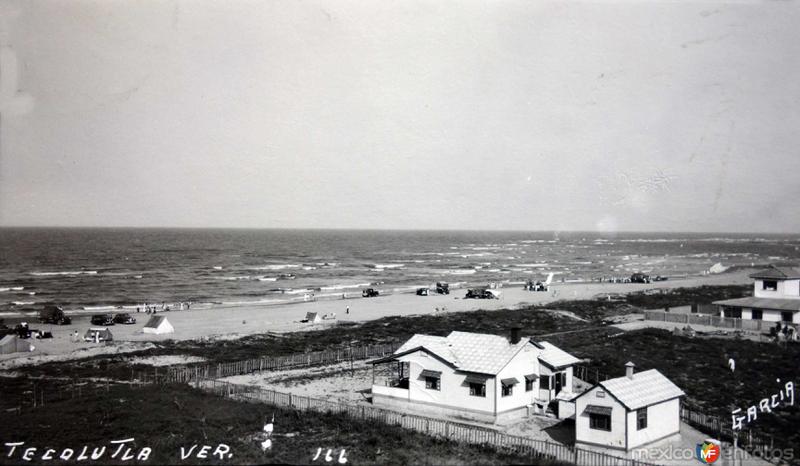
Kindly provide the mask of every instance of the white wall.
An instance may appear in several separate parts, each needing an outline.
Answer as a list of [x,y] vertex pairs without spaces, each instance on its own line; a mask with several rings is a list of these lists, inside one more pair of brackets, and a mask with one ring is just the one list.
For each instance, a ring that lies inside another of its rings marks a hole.
[[646,428],[641,430],[637,430],[637,415],[636,411],[629,411],[627,415],[628,445],[629,449],[637,447],[669,436],[678,433],[680,429],[679,399],[675,399],[652,405],[647,407],[648,415],[648,424]]
[[[604,398],[600,398],[596,395],[598,391],[606,391],[598,386],[576,399],[575,421],[576,443],[584,443],[625,450],[626,412],[626,408],[614,399],[607,391]],[[584,412],[588,404],[593,405],[611,407],[611,431],[609,432],[590,428],[589,414]]]
[[[512,359],[506,367],[501,370],[497,377],[498,382],[496,390],[497,402],[497,413],[502,412],[532,404],[539,389],[538,380],[534,382],[533,390],[529,392],[525,392],[525,375],[532,374],[538,374],[539,368],[538,356],[539,350],[532,345],[527,345]],[[503,379],[512,377],[518,379],[519,383],[514,386],[512,395],[505,397],[501,397],[502,385],[500,382]]]
[[763,279],[756,279],[754,282],[754,297],[773,298],[780,298],[784,299],[789,298],[800,299],[800,280],[777,280],[777,290],[773,291],[763,290]]
[[[493,394],[497,391],[494,379],[490,378],[486,381],[486,397],[470,396],[469,386],[465,382],[468,374],[456,372],[448,365],[440,360],[421,351],[410,354],[398,359],[410,363],[409,392],[409,401],[429,403],[462,408],[477,411],[494,413],[494,401]],[[425,389],[425,379],[420,377],[421,373],[424,369],[441,372],[440,390]]]

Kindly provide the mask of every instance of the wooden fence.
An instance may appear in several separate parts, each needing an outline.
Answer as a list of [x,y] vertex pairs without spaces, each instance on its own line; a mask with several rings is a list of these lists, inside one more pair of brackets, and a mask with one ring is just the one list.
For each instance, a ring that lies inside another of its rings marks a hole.
[[597,369],[582,365],[574,365],[573,368],[573,376],[585,382],[592,384],[597,384],[610,378],[607,374],[601,372]]
[[[771,328],[775,327],[776,322],[768,321],[736,318],[722,317],[716,315],[700,314],[673,313],[655,310],[649,310],[645,312],[645,320],[678,323],[676,324],[699,325],[703,325],[721,328],[739,330],[745,330],[761,332],[768,332]],[[789,324],[790,325],[797,329],[797,325]],[[784,321],[783,325],[787,325]]]
[[457,442],[490,446],[499,450],[529,457],[533,463],[540,463],[544,461],[556,461],[586,466],[654,466],[648,463],[620,457],[552,442],[511,435],[493,429],[412,414],[403,413],[352,402],[323,400],[265,389],[258,387],[235,384],[211,379],[196,379],[194,383],[196,387],[210,392],[218,396],[249,402],[260,403],[306,411],[337,413],[344,414],[356,419],[375,421],[398,426],[425,434]]
[[392,354],[400,346],[399,342],[383,344],[342,348],[335,350],[301,353],[275,357],[267,357],[215,364],[200,364],[180,366],[171,366],[165,371],[166,383],[172,382],[187,383],[198,379],[221,378],[263,371],[283,370],[299,367],[334,364],[343,362],[377,358]]
[[757,452],[757,456],[766,459],[770,459],[775,449],[774,440],[772,436],[755,433],[749,429],[734,431],[730,425],[730,419],[727,423],[718,417],[691,410],[681,404],[680,413],[680,417],[682,421],[715,438],[722,441],[732,442],[735,435],[738,439],[739,447],[751,452]]

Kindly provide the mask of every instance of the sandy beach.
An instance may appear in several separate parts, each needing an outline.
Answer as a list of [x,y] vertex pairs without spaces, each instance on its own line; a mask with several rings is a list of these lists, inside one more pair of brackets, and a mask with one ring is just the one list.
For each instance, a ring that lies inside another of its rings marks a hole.
[[[405,316],[451,312],[513,308],[536,304],[545,304],[560,300],[590,299],[603,293],[626,293],[657,288],[672,288],[714,285],[748,284],[752,281],[748,277],[749,271],[740,270],[735,272],[671,280],[647,284],[625,283],[554,283],[549,292],[529,292],[518,286],[501,288],[501,298],[494,300],[464,299],[465,289],[454,290],[448,295],[418,296],[414,294],[395,294],[380,297],[313,301],[292,304],[218,307],[158,313],[167,317],[175,329],[175,333],[164,335],[151,335],[142,333],[142,328],[150,316],[144,313],[132,313],[138,323],[131,325],[115,325],[110,328],[114,336],[114,343],[72,342],[71,335],[76,329],[81,337],[91,325],[88,315],[73,316],[73,323],[67,326],[47,325],[31,321],[31,328],[52,332],[54,338],[42,340],[30,339],[36,350],[29,353],[18,353],[0,356],[0,368],[8,368],[20,365],[59,359],[79,358],[104,353],[124,353],[149,347],[155,342],[167,340],[222,339],[233,339],[248,335],[269,332],[288,332],[321,329],[335,325],[337,321],[360,322],[391,316]],[[308,312],[316,312],[321,316],[335,313],[337,317],[318,324],[301,323]],[[349,305],[350,313],[345,312]]]

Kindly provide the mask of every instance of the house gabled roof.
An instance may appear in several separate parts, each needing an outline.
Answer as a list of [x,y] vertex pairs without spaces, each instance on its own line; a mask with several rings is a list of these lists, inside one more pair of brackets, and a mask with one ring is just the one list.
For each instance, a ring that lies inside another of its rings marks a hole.
[[538,345],[544,349],[538,358],[542,362],[553,369],[557,369],[579,363],[579,359],[548,342],[544,341],[538,343]]
[[631,379],[625,376],[600,382],[601,386],[629,410],[634,410],[679,397],[684,396],[684,392],[656,369],[651,369],[643,372],[635,373]]
[[504,337],[495,335],[453,331],[446,337],[416,334],[399,348],[391,357],[380,359],[373,363],[384,362],[415,351],[424,350],[438,357],[460,371],[491,375],[497,375],[525,346],[532,342],[527,338],[522,338],[517,344],[512,344]]
[[791,311],[796,312],[800,311],[800,299],[794,298],[783,299],[779,298],[766,298],[747,297],[718,301],[714,301],[713,304],[718,305],[734,307],[739,307],[785,311]]
[[800,270],[795,268],[771,266],[769,268],[756,272],[750,275],[750,278],[773,279],[783,280],[788,279],[800,279]]

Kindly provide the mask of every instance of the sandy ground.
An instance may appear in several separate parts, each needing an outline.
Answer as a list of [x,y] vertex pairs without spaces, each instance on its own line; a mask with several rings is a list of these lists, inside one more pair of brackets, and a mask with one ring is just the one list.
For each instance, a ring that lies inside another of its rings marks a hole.
[[[60,355],[70,359],[88,356],[87,347],[96,352],[120,352],[120,344],[129,349],[132,342],[157,342],[171,339],[188,340],[215,338],[233,339],[252,334],[320,329],[336,324],[334,319],[318,324],[299,323],[309,311],[323,315],[335,313],[337,321],[367,321],[389,316],[404,316],[450,312],[512,308],[534,304],[544,304],[559,300],[588,299],[606,293],[625,293],[657,288],[693,287],[703,285],[751,284],[747,271],[672,280],[648,284],[582,283],[557,283],[551,286],[551,292],[527,292],[520,286],[502,289],[501,299],[493,300],[462,299],[466,290],[453,290],[450,295],[418,296],[414,294],[396,294],[374,298],[338,300],[324,300],[291,304],[225,307],[164,312],[158,315],[165,315],[176,329],[172,335],[145,335],[140,331],[149,317],[146,313],[132,313],[138,323],[131,325],[115,325],[110,327],[115,341],[110,345],[71,341],[71,333],[77,330],[81,336],[90,327],[89,316],[74,316],[72,324],[67,326],[45,325],[30,321],[31,328],[52,332],[54,338],[50,340],[30,340],[36,348],[34,352],[0,355],[0,369],[7,367],[9,360],[23,357],[28,365],[43,355]],[[349,305],[350,313],[345,312]]]

